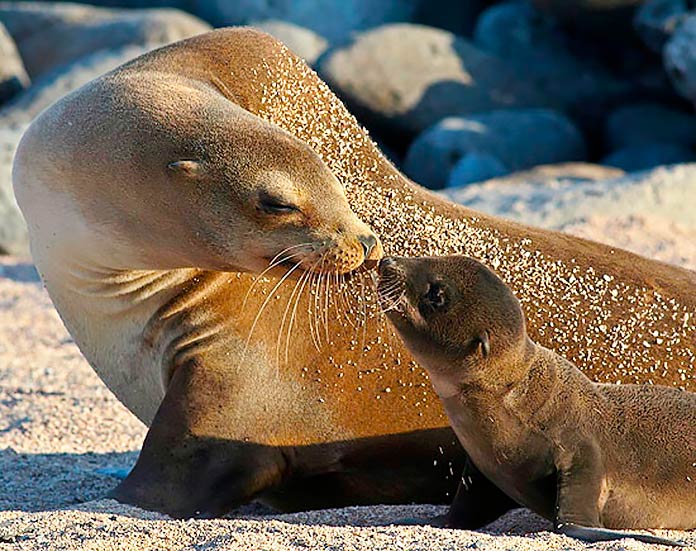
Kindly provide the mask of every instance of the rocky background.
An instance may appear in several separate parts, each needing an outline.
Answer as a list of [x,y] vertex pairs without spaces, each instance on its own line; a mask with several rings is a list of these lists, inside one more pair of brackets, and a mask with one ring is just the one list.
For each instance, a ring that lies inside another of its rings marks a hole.
[[[11,192],[11,160],[19,138],[32,118],[55,100],[102,73],[150,49],[221,26],[254,25],[278,37],[305,59],[346,103],[397,166],[415,181],[433,189],[444,189],[451,198],[500,215],[522,219],[536,210],[535,195],[541,189],[550,202],[571,192],[567,186],[599,193],[613,189],[613,179],[661,166],[696,162],[696,0],[679,0],[263,0],[101,0],[99,6],[68,3],[0,2],[0,253],[27,255],[26,229]],[[569,214],[551,225],[538,218],[535,223],[564,229],[578,221]],[[510,199],[504,209],[491,190],[505,190]],[[689,192],[684,199],[693,204],[696,192]],[[695,218],[688,218],[689,232],[696,226]],[[494,178],[497,186],[479,184]],[[656,178],[661,181],[669,176],[664,171]]]

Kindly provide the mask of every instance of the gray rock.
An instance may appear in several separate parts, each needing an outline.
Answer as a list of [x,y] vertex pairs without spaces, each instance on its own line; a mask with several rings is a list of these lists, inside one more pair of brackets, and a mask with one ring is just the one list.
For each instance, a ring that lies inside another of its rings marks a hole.
[[2,23],[0,24],[0,105],[6,101],[29,85],[29,79],[21,59],[17,51],[16,46],[13,40]]
[[487,154],[496,158],[506,167],[513,171],[538,165],[585,159],[585,149],[582,137],[570,120],[556,112],[541,109],[497,111],[466,117],[454,117],[445,119],[427,130],[416,139],[408,150],[404,164],[405,172],[417,182],[437,190],[445,186],[448,176],[456,164],[465,156],[472,153]]
[[68,64],[83,56],[103,50],[112,50],[128,45],[162,45],[208,31],[211,26],[191,15],[175,9],[115,10],[68,3],[20,2],[0,2],[0,20],[14,38],[28,72],[34,78],[54,68]]
[[444,29],[460,36],[469,36],[473,30],[480,12],[485,8],[490,0],[419,0],[412,22],[427,26]]
[[676,91],[682,96],[696,104],[696,14],[689,16],[683,20],[663,49],[663,55],[665,68]]
[[581,58],[570,52],[567,36],[553,19],[540,13],[527,2],[518,0],[492,6],[480,16],[474,34],[474,43],[482,49],[499,57],[535,79],[545,95],[556,98],[565,110],[584,121],[589,117],[600,121],[605,115],[607,107],[631,90],[630,84],[616,78],[607,70],[591,59]]
[[217,27],[244,24],[254,21],[273,19],[286,21],[314,31],[333,44],[345,40],[352,32],[366,29],[390,22],[411,20],[416,12],[418,1],[414,0],[346,0],[338,2],[331,0],[192,0],[192,12]]
[[17,145],[25,127],[0,128],[0,254],[28,255],[28,237],[25,222],[15,200],[11,182],[11,170],[13,158]]
[[533,5],[542,12],[552,16],[565,23],[577,28],[589,31],[606,31],[612,29],[616,32],[625,30],[630,27],[631,19],[635,9],[646,0],[532,0]]
[[[539,185],[547,185],[555,182],[572,183],[583,183],[609,180],[623,176],[626,172],[618,168],[583,162],[572,162],[537,166],[527,170],[518,171],[511,173],[507,170],[502,174],[478,181],[497,186],[504,185],[513,187],[520,184]],[[455,181],[451,175],[447,186],[447,190],[466,186],[476,182]],[[455,167],[454,172],[461,163],[461,161]]]
[[522,183],[544,185],[553,182],[561,182],[578,183],[604,181],[623,176],[626,172],[618,168],[582,162],[578,163],[572,162],[537,166],[529,170],[520,171],[501,177],[490,179],[486,183],[514,186]]
[[251,25],[273,36],[285,44],[291,50],[300,57],[304,59],[310,66],[315,64],[316,61],[328,47],[328,41],[311,30],[307,29],[295,24],[278,20],[267,20],[265,21],[252,22]]
[[613,153],[602,160],[603,164],[610,166],[619,168],[628,172],[633,172],[650,169],[658,166],[685,163],[690,163],[696,161],[696,153],[692,150],[682,145],[666,143],[661,143],[645,144],[645,143],[626,147]]
[[456,163],[449,175],[446,187],[458,187],[499,177],[509,173],[509,169],[496,157],[488,153],[471,152],[467,154]]
[[544,97],[525,74],[521,73],[494,56],[483,52],[468,42],[446,31],[411,24],[393,24],[358,35],[352,43],[328,52],[319,61],[319,73],[342,98],[360,119],[386,140],[403,145],[420,132],[445,117],[516,107],[547,107],[553,102]]
[[612,151],[639,144],[666,143],[680,144],[688,147],[696,144],[696,119],[694,115],[676,110],[659,104],[649,103],[640,103],[620,107],[611,113],[606,122],[605,141],[608,148]]
[[540,201],[547,202],[552,209],[555,194],[563,194],[563,190],[583,189],[594,183],[605,183],[624,176],[625,172],[620,169],[587,163],[562,163],[551,165],[541,165],[528,170],[515,172],[505,176],[471,184],[455,187],[449,187],[441,192],[445,197],[479,211],[492,213],[496,215],[521,221],[526,224],[534,223],[537,215],[535,204]]
[[689,8],[687,0],[649,0],[638,9],[635,15],[633,23],[636,32],[640,37],[644,44],[656,53],[661,53],[665,44],[688,14]]
[[34,82],[33,86],[10,102],[0,112],[0,253],[24,255],[28,254],[28,239],[24,221],[15,201],[12,189],[12,159],[22,134],[32,119],[55,101],[101,74],[110,70],[144,53],[150,49],[140,46],[130,46],[114,52],[99,52],[83,58],[66,69],[45,75]]
[[[89,5],[104,7],[115,8],[139,9],[156,8],[174,8],[182,10],[187,10],[190,6],[190,0],[89,0]],[[58,2],[63,2],[63,0],[55,0]]]

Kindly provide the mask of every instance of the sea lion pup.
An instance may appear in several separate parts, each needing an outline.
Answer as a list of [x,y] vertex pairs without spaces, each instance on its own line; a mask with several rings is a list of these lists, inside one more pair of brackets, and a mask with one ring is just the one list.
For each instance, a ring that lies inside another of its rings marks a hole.
[[[426,369],[459,440],[477,468],[512,499],[553,521],[558,532],[590,541],[632,537],[646,542],[679,545],[671,540],[640,534],[618,532],[614,529],[696,529],[696,394],[668,387],[645,385],[617,385],[593,383],[571,363],[548,349],[535,344],[527,335],[524,314],[513,292],[492,271],[474,259],[461,256],[419,258],[384,258],[380,263],[379,297],[390,319],[412,353]],[[447,522],[453,527],[466,520],[457,518],[472,507],[466,487],[461,486]]]
[[[51,297],[75,342],[107,386],[149,429],[135,468],[114,493],[119,500],[178,516],[219,515],[254,498],[286,511],[359,504],[451,502],[465,457],[426,375],[377,311],[374,291],[360,272],[365,254],[359,238],[377,235],[390,255],[463,254],[483,258],[503,275],[526,306],[530,336],[542,344],[550,344],[599,381],[652,382],[696,389],[696,273],[603,245],[486,216],[442,199],[405,178],[381,153],[340,101],[306,64],[269,35],[247,28],[216,30],[149,53],[102,76],[54,104],[33,122],[15,154],[14,183],[17,199],[28,224],[35,261]],[[480,504],[471,520],[485,524],[504,512],[511,501],[484,478],[479,478]],[[277,261],[307,259],[282,282],[294,263],[268,278],[258,274],[283,249]],[[309,261],[322,251],[323,263]],[[379,258],[378,245],[368,255]]]

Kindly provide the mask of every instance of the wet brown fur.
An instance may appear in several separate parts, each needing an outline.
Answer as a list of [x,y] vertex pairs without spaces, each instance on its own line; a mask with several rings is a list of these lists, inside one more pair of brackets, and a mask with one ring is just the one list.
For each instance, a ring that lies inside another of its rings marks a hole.
[[[673,388],[649,385],[615,385],[592,382],[569,361],[528,339],[523,312],[511,290],[490,270],[472,258],[454,257],[387,259],[380,266],[380,289],[391,289],[383,301],[390,309],[389,316],[420,363],[426,367],[457,435],[476,467],[515,501],[554,521],[559,526],[570,523],[578,526],[617,529],[642,529],[655,528],[688,530],[696,527],[696,394]],[[443,297],[436,306],[430,307],[433,285]],[[451,526],[465,521],[454,514],[448,520]],[[467,499],[465,487],[458,494],[458,500]]]

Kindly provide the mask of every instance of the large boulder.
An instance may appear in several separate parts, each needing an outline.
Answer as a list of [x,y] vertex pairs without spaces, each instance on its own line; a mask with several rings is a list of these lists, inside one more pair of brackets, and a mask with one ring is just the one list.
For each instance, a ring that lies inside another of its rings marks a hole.
[[696,14],[689,16],[683,20],[665,46],[663,52],[665,67],[672,83],[678,93],[696,105]]
[[469,36],[473,30],[480,13],[492,0],[418,0],[416,10],[412,22],[427,26],[444,29],[460,36]]
[[12,162],[15,150],[24,131],[33,118],[55,101],[100,75],[146,52],[147,48],[140,46],[131,46],[112,52],[99,52],[85,57],[61,71],[55,71],[36,80],[31,88],[16,97],[0,111],[0,253],[24,255],[28,254],[28,239],[25,223],[15,201],[12,186]]
[[17,51],[16,46],[13,40],[2,23],[0,23],[0,105],[28,86],[29,84],[29,79],[20,56]]
[[583,162],[570,162],[548,165],[540,165],[528,170],[518,171],[505,176],[492,179],[485,182],[490,185],[499,185],[512,186],[524,183],[531,184],[547,185],[556,182],[578,183],[602,181],[620,177],[624,175],[624,171],[618,168]]
[[242,24],[269,19],[282,20],[314,31],[332,43],[343,41],[353,32],[366,29],[389,22],[408,21],[414,17],[418,6],[418,0],[382,0],[378,2],[371,0],[347,0],[338,2],[334,0],[275,0],[271,2],[267,0],[191,0],[192,12],[217,27]]
[[469,192],[465,191],[467,187],[477,183],[472,189],[479,190],[478,184],[482,184],[487,189],[502,189],[515,188],[515,186],[524,186],[528,189],[543,188],[560,184],[579,184],[613,179],[624,175],[625,171],[617,168],[582,162],[571,162],[547,165],[540,165],[527,170],[513,172],[508,174],[474,182],[463,181],[456,178],[455,173],[459,164],[453,170],[447,187],[442,193],[459,201],[470,196]]
[[567,25],[587,31],[598,32],[625,31],[631,27],[631,19],[636,8],[646,0],[532,0],[533,5],[542,12],[552,16]]
[[158,46],[208,31],[210,26],[192,15],[173,9],[115,10],[70,3],[20,2],[0,2],[0,20],[14,38],[28,72],[34,78],[54,68],[68,64],[83,56],[104,50],[113,50],[127,45]]
[[688,15],[690,7],[689,0],[647,0],[636,12],[633,23],[636,32],[646,46],[656,53],[661,53],[664,46],[676,29]]
[[582,137],[571,121],[561,114],[546,109],[519,110],[498,111],[465,117],[453,117],[444,119],[418,136],[409,149],[404,162],[404,169],[407,175],[417,182],[434,189],[444,188],[452,170],[461,159],[472,153],[492,155],[511,171],[525,169],[538,165],[585,159],[585,147]]
[[595,126],[603,119],[608,108],[631,91],[632,85],[615,77],[595,60],[577,55],[567,33],[563,32],[556,21],[533,8],[527,1],[516,0],[492,6],[480,16],[474,34],[474,42],[476,46],[499,57],[536,80],[546,96],[556,98],[566,111],[588,126]]
[[278,20],[266,20],[253,22],[252,21],[251,25],[273,36],[285,44],[290,50],[303,59],[312,67],[317,60],[328,47],[328,41],[318,34],[311,30],[289,22]]
[[405,24],[393,24],[360,34],[351,43],[328,52],[319,61],[318,72],[342,98],[356,115],[377,133],[393,144],[402,146],[419,133],[443,118],[515,107],[547,107],[553,102],[542,94],[526,74],[515,69],[496,57],[482,51],[468,42],[446,31],[417,25]]
[[603,159],[602,163],[606,165],[619,168],[628,172],[635,172],[645,170],[664,165],[696,162],[696,154],[693,149],[680,144],[666,143],[641,143],[629,146],[614,152]]
[[607,118],[605,132],[605,141],[608,149],[612,151],[626,147],[642,144],[667,143],[680,144],[687,147],[696,146],[696,116],[657,103],[638,103],[623,106],[612,112]]
[[472,183],[484,181],[502,176],[510,172],[509,168],[502,163],[498,158],[490,153],[474,151],[466,154],[454,165],[448,176],[446,187],[458,187]]

